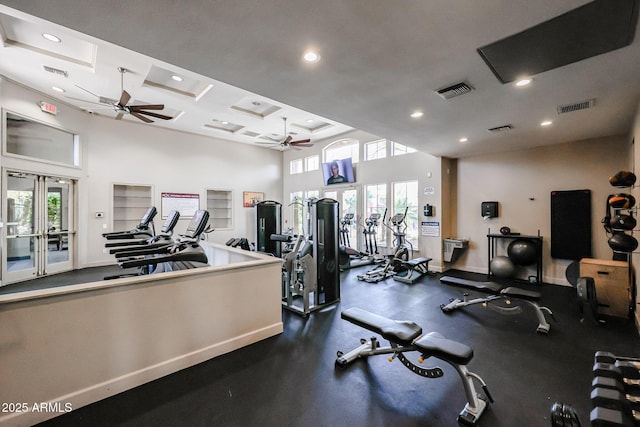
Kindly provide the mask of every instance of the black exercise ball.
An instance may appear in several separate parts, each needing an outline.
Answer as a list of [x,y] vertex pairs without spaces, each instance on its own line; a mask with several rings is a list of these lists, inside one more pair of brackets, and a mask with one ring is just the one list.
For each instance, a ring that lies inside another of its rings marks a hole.
[[526,266],[534,264],[537,259],[537,249],[535,243],[527,239],[515,239],[508,245],[507,252],[509,258],[514,264],[519,265]]
[[509,258],[505,256],[496,256],[491,260],[490,265],[490,270],[496,277],[501,278],[508,278],[512,276],[515,272],[515,266],[513,262]]

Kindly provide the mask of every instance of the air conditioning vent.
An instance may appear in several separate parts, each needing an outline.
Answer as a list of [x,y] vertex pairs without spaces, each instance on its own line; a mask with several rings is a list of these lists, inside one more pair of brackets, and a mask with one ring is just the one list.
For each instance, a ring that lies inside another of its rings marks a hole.
[[242,134],[246,136],[252,137],[256,137],[260,135],[260,134],[255,132],[249,131],[248,130],[242,133]]
[[563,114],[580,110],[592,108],[595,104],[595,99],[594,98],[587,100],[570,104],[561,105],[557,107],[557,114]]
[[64,76],[66,79],[68,76],[68,72],[65,70],[63,70],[51,67],[45,65],[43,67],[45,71],[58,75]]
[[451,98],[465,94],[475,89],[465,82],[460,82],[462,83],[457,83],[441,89],[436,91],[438,95],[445,99],[451,99]]
[[495,133],[507,131],[509,131],[513,129],[513,126],[510,124],[506,124],[508,125],[496,126],[498,127],[489,128],[488,131]]

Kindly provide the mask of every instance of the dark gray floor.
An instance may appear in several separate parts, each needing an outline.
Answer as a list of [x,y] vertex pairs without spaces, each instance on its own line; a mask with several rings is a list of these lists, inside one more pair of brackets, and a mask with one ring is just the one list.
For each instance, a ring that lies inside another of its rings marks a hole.
[[355,306],[392,318],[414,320],[426,331],[434,331],[472,346],[475,354],[468,367],[486,381],[495,401],[481,418],[480,426],[550,426],[549,410],[555,400],[574,405],[586,426],[591,408],[589,398],[594,351],[605,350],[621,355],[640,355],[640,340],[632,322],[611,321],[604,327],[580,321],[572,288],[547,285],[537,286],[543,293],[543,301],[556,315],[547,336],[536,334],[537,319],[527,306],[519,316],[505,316],[478,305],[450,314],[443,314],[438,306],[465,290],[439,283],[438,276],[430,276],[411,286],[388,279],[375,285],[356,280],[357,269],[342,274],[341,303],[311,314],[308,320],[283,310],[284,333],[61,416],[42,424],[46,426],[332,426],[454,426],[465,401],[461,381],[450,366],[437,360],[426,360],[425,366],[441,366],[446,374],[440,379],[427,379],[412,373],[398,361],[388,362],[385,355],[356,362],[346,370],[334,369],[336,350],[349,350],[358,345],[361,337],[369,337],[371,333],[340,318],[340,311]]

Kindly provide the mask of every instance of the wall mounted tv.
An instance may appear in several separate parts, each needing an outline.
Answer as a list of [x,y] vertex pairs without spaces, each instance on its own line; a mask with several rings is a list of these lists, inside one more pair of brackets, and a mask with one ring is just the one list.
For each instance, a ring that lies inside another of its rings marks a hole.
[[323,176],[325,185],[349,183],[355,182],[353,167],[351,158],[344,159],[340,159],[325,163],[322,164]]

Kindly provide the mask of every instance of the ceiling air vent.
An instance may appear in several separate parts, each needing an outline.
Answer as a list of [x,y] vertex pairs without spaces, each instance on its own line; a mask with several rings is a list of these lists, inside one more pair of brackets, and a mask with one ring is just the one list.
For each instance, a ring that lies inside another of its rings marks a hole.
[[489,128],[488,131],[495,133],[507,131],[509,131],[513,129],[513,126],[510,124],[506,124],[508,125],[496,126],[498,127]]
[[261,134],[251,131],[246,131],[241,134],[243,135],[251,137],[256,137],[260,135]]
[[454,84],[436,91],[438,95],[445,99],[450,99],[454,97],[462,95],[469,92],[474,89],[468,84],[464,82],[460,83]]
[[65,78],[68,77],[68,72],[65,70],[63,70],[51,67],[45,65],[43,67],[45,71],[58,75],[64,76]]
[[557,113],[562,114],[576,111],[591,108],[595,105],[595,99],[592,99],[570,104],[561,105],[557,107]]

